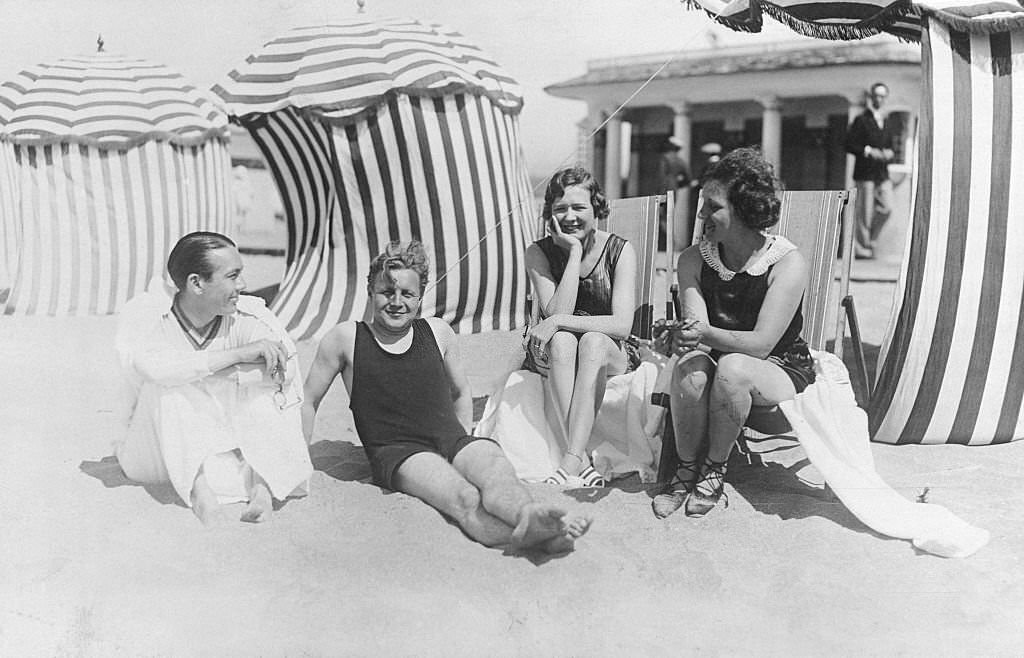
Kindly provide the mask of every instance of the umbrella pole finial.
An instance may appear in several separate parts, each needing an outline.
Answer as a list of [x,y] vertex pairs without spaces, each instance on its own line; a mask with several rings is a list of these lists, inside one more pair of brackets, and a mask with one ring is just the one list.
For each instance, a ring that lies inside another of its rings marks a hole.
[[104,50],[104,41],[102,37],[102,34],[99,34],[97,40],[97,52],[103,52]]

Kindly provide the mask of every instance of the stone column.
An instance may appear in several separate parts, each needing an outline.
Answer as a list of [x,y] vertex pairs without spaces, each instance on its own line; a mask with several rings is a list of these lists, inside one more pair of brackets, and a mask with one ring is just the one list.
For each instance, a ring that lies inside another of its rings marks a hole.
[[683,157],[689,162],[692,146],[692,123],[690,118],[689,107],[687,103],[679,103],[672,106],[673,112],[673,129],[672,134],[676,138],[683,144],[682,153]]
[[[690,187],[676,189],[674,200],[672,247],[676,251],[680,251],[689,245],[693,228],[692,214],[690,206]],[[697,175],[691,158],[692,148],[692,124],[688,103],[681,102],[672,106],[673,112],[673,135],[682,145],[680,152],[690,170],[691,177]],[[673,257],[672,264],[676,263]]]
[[621,194],[621,175],[620,171],[621,161],[621,121],[617,116],[613,116],[605,126],[606,142],[604,157],[604,170],[605,178],[603,186],[606,196],[609,200],[619,198]]
[[782,122],[781,117],[781,103],[777,97],[769,97],[760,100],[763,108],[762,125],[762,151],[766,160],[774,166],[776,175],[780,174],[781,156]]
[[589,169],[590,171],[594,171],[594,150],[592,145],[591,132],[594,126],[591,119],[588,115],[576,123],[577,131],[577,140],[576,161]]

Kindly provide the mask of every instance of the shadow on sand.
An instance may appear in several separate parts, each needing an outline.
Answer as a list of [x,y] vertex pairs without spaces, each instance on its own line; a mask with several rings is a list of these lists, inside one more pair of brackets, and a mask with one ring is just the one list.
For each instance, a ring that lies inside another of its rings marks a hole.
[[123,472],[115,456],[111,455],[96,461],[82,461],[79,466],[81,472],[98,480],[107,488],[115,488],[124,486],[141,487],[153,498],[158,502],[164,505],[176,505],[182,507],[187,507],[174,490],[170,483],[156,484],[146,484],[130,480]]
[[371,469],[363,448],[347,441],[331,441],[323,440],[310,445],[310,456],[315,470],[320,471],[331,477],[340,481],[351,482],[355,481],[369,483],[372,479]]

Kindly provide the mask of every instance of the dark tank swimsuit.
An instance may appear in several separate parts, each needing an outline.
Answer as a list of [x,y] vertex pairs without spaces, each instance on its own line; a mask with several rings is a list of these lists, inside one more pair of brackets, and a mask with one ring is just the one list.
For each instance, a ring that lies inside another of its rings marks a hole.
[[[716,245],[705,242],[701,244],[702,266],[700,277],[700,289],[706,305],[710,325],[722,329],[740,331],[753,331],[768,289],[768,280],[776,262],[795,247],[786,239],[772,235],[773,242],[759,263],[748,269],[758,273],[752,274],[748,271],[733,273],[721,263]],[[798,394],[815,380],[814,364],[807,345],[801,335],[803,321],[801,305],[797,309],[787,328],[767,358],[781,368],[792,381]],[[716,360],[724,353],[713,349],[710,355]],[[761,268],[766,259],[771,263]]]
[[353,413],[356,429],[370,463],[375,484],[394,490],[393,477],[398,468],[408,457],[420,452],[432,452],[441,455],[450,462],[464,446],[483,437],[470,437],[456,415],[444,362],[432,330],[425,319],[417,318],[412,323],[413,340],[406,352],[396,354],[387,351],[380,346],[366,323],[358,321],[353,356],[350,408]]
[[[612,295],[615,269],[626,240],[615,234],[610,234],[598,259],[591,271],[585,276],[579,278],[576,302],[573,314],[583,316],[599,316],[612,314]],[[547,259],[552,277],[560,282],[568,262],[568,253],[557,246],[550,235],[535,242]],[[627,372],[635,370],[640,361],[639,352],[633,344],[627,341],[616,340],[617,344],[626,351],[627,361]],[[534,372],[544,373],[545,369],[537,366],[532,354],[528,352],[523,367]]]

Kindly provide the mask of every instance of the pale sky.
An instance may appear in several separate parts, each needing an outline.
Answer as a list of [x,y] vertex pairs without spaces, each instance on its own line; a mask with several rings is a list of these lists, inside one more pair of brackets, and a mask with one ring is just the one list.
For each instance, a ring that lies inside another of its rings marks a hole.
[[[408,17],[439,22],[457,30],[489,54],[522,84],[526,101],[521,119],[522,141],[532,176],[543,176],[575,152],[576,122],[585,115],[585,104],[547,96],[542,87],[585,73],[587,59],[709,46],[707,31],[716,29],[704,13],[687,10],[676,0],[366,0],[365,17]],[[321,24],[356,17],[356,0],[35,0],[0,0],[0,82],[8,79],[24,67],[62,57],[95,52],[97,35],[102,33],[106,51],[144,58],[174,67],[198,86],[207,89],[263,44],[293,27]],[[774,23],[761,36],[716,30],[723,42],[749,45],[791,37],[792,33]]]

